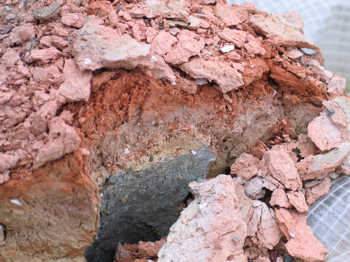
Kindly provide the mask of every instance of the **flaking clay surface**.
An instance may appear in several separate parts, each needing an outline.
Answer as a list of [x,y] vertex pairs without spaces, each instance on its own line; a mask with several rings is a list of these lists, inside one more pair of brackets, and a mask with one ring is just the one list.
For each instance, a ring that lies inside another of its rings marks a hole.
[[[248,259],[255,262],[270,261],[269,252],[275,252],[281,240],[291,255],[307,260],[321,261],[327,253],[306,225],[306,205],[326,194],[329,188],[328,172],[338,171],[349,173],[349,150],[345,130],[336,130],[341,123],[348,123],[341,111],[347,104],[343,98],[324,111],[323,102],[343,93],[346,81],[324,68],[322,56],[318,48],[304,37],[302,20],[296,15],[272,15],[257,9],[252,4],[227,5],[225,0],[168,0],[114,1],[96,0],[28,0],[20,1],[7,0],[0,7],[0,139],[0,224],[4,226],[0,238],[0,261],[11,262],[58,262],[85,261],[84,252],[100,236],[106,236],[98,250],[111,262],[121,236],[118,223],[106,223],[105,217],[121,215],[112,193],[120,187],[108,184],[122,178],[129,182],[118,199],[125,208],[125,214],[147,214],[149,219],[162,225],[160,239],[190,201],[187,184],[198,177],[205,178],[231,173],[235,186],[235,201],[222,201],[220,189],[217,195],[219,203],[227,205],[224,211],[240,210],[242,230],[247,223],[254,225],[246,239],[231,233],[217,239],[221,225],[205,225],[206,219],[201,219],[215,244],[202,243],[205,250],[213,254],[225,243],[225,260]],[[150,208],[142,204],[139,187],[156,202],[160,194],[165,199]],[[125,231],[128,240],[138,242],[133,231],[141,232],[131,222]],[[153,234],[145,234],[145,242],[156,232],[146,222],[141,225]],[[274,192],[273,208],[264,203],[270,192]],[[206,148],[207,157],[197,165],[202,148]],[[309,123],[318,116],[322,119],[309,127],[311,137],[307,136]],[[173,194],[168,188],[177,184],[182,189]],[[159,208],[164,213],[164,221],[156,220]],[[332,138],[325,135],[325,130],[333,130],[337,136]],[[320,129],[327,140],[315,135],[314,129]],[[100,262],[99,255],[95,252],[89,261]],[[124,201],[136,199],[138,205],[126,205]],[[240,254],[228,254],[233,244]],[[254,199],[252,209],[246,196],[246,192]],[[157,244],[148,259],[155,259]],[[221,209],[216,202],[210,202],[216,211]],[[331,143],[335,142],[345,146],[338,149]],[[204,215],[208,209],[198,204]],[[281,253],[270,260],[282,259]],[[304,183],[308,183],[308,191],[304,192]],[[214,189],[221,184],[209,183]],[[309,140],[299,140],[302,134]],[[296,225],[308,233],[296,230]],[[285,228],[293,230],[291,235]],[[111,234],[114,241],[108,241]]]
[[308,213],[308,223],[312,228],[315,235],[327,248],[329,251],[326,262],[343,262],[348,260],[350,255],[350,177],[344,175],[333,182],[330,192],[313,204]]

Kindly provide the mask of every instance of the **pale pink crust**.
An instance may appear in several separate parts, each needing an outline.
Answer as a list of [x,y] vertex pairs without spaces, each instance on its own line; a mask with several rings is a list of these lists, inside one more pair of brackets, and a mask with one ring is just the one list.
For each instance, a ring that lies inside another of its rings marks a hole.
[[92,73],[88,71],[81,71],[77,66],[74,60],[66,60],[63,71],[64,81],[59,89],[59,94],[66,98],[67,101],[87,101],[90,96],[90,82],[92,77]]
[[271,197],[270,203],[272,206],[276,206],[286,208],[290,208],[291,206],[291,205],[288,199],[287,195],[284,190],[279,188],[279,189],[274,190]]
[[305,213],[309,210],[308,206],[306,202],[304,193],[300,191],[292,191],[287,193],[287,196],[290,203],[299,213]]
[[176,37],[172,36],[170,33],[163,31],[160,32],[155,36],[152,42],[152,51],[157,54],[160,55],[164,55],[168,53],[172,48],[173,45],[178,41]]
[[247,37],[247,32],[246,32],[242,30],[233,29],[225,28],[224,30],[218,33],[219,37],[224,40],[228,42],[230,42],[234,44],[238,47],[243,47]]
[[231,166],[231,175],[237,175],[237,176],[242,178],[248,180],[257,175],[258,175],[259,167],[259,159],[249,154],[245,153],[240,156],[236,160]]
[[299,258],[306,261],[314,262],[325,261],[327,251],[320,241],[319,242],[313,234],[311,227],[308,226],[306,220],[306,214],[299,214],[296,212],[281,208],[282,209],[276,209],[275,214],[281,230],[287,239],[288,241],[285,246],[289,254],[294,257]]
[[75,13],[66,13],[68,14],[64,14],[61,19],[61,23],[67,26],[69,26],[77,28],[81,28],[83,25],[84,20],[84,16],[83,14]]
[[331,79],[328,85],[328,92],[334,96],[340,96],[344,94],[346,86],[346,82],[345,78],[342,77],[338,75],[334,75]]
[[32,50],[28,59],[29,62],[36,62],[40,63],[45,64],[57,59],[59,57],[60,53],[60,51],[53,47],[49,47],[51,48],[43,49],[36,49]]
[[329,150],[332,149],[344,141],[342,133],[326,114],[327,113],[322,113],[319,117],[315,118],[308,126],[308,135],[311,139],[321,151]]
[[293,190],[298,190],[302,188],[302,183],[296,167],[293,161],[286,151],[282,150],[275,149],[269,151],[265,153],[264,158],[266,159],[268,168],[272,176],[281,183],[285,188]]
[[33,24],[27,23],[25,24],[24,24],[14,28],[11,32],[9,36],[9,40],[12,45],[17,44],[24,43],[28,40],[35,38],[36,33],[35,31],[35,27]]
[[307,204],[310,205],[314,203],[317,200],[328,193],[331,187],[331,181],[329,177],[326,177],[326,178],[322,180],[322,182],[315,186],[310,188],[306,189],[306,193],[305,193]]
[[170,49],[168,53],[165,57],[166,62],[174,65],[178,65],[189,61],[189,58],[193,56],[199,55],[205,44],[203,38],[195,33],[191,31],[187,30],[182,30],[177,34],[178,42],[174,48]]
[[[230,257],[235,261],[246,261],[247,259],[243,251],[244,241],[248,233],[248,229],[245,214],[240,206],[241,200],[246,201],[247,197],[236,192],[243,189],[241,185],[233,181],[230,176],[220,175],[217,178],[200,183],[194,182],[190,183],[190,188],[196,198],[181,214],[176,223],[172,226],[166,242],[162,247],[158,253],[158,261],[194,261],[198,257],[202,261],[224,261]],[[266,229],[270,220],[266,221],[264,213],[262,217],[263,224],[262,229]],[[246,206],[252,207],[251,201]],[[221,249],[212,248],[219,245]]]
[[251,238],[258,246],[266,248],[271,250],[280,242],[281,234],[279,228],[275,220],[273,210],[268,208],[266,204],[258,200],[254,200],[253,203],[254,208],[254,212],[248,224],[248,234]]
[[[6,142],[5,154],[12,154],[20,139],[20,149],[24,151],[18,163],[32,164],[38,153],[39,148],[47,143],[47,128],[49,122],[66,102],[87,101],[90,96],[89,85],[90,71],[106,67],[141,70],[148,75],[160,79],[165,79],[175,85],[180,85],[187,93],[196,94],[200,83],[212,85],[225,94],[234,90],[243,89],[251,84],[261,82],[266,73],[272,71],[271,77],[282,86],[288,80],[287,86],[292,83],[300,86],[299,80],[293,79],[294,74],[299,74],[304,65],[291,65],[285,58],[284,71],[280,69],[280,60],[276,47],[283,48],[280,44],[293,47],[305,46],[314,47],[301,36],[299,31],[285,25],[285,21],[299,26],[298,18],[294,15],[278,18],[257,10],[251,5],[225,5],[223,1],[205,1],[164,3],[155,4],[151,1],[142,1],[130,4],[123,3],[117,8],[111,3],[104,1],[91,2],[88,6],[78,5],[70,1],[50,3],[37,1],[25,12],[18,12],[18,17],[24,22],[10,32],[8,39],[1,44],[1,50],[5,50],[0,63],[0,69],[3,73],[0,77],[0,106],[3,113],[0,117],[1,125],[7,130],[0,138],[0,145]],[[322,85],[313,74],[326,74],[319,71],[307,71],[301,78],[308,76],[313,96],[322,97]],[[235,50],[224,54],[219,49],[228,44],[234,45]],[[331,87],[338,90],[341,79],[332,76]],[[20,128],[30,140],[24,141],[17,136]],[[276,25],[287,29],[283,38]],[[74,59],[78,68],[72,63],[72,49]],[[40,21],[34,24],[34,17]],[[266,22],[261,25],[261,18]],[[299,93],[304,97],[302,89]],[[229,95],[224,98],[230,100]]]

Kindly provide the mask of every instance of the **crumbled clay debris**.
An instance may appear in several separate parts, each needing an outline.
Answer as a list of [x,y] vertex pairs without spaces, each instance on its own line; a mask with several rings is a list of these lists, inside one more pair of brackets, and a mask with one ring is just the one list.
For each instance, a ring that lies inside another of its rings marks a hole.
[[[234,5],[229,8],[220,4],[214,5],[214,1],[200,5],[200,9],[191,15],[189,21],[185,20],[191,9],[185,4],[175,1],[171,4],[158,6],[146,1],[133,6],[126,6],[116,13],[112,12],[110,4],[93,2],[88,11],[98,16],[88,16],[83,24],[83,8],[72,3],[63,4],[59,1],[46,6],[39,2],[29,8],[34,14],[34,19],[40,20],[42,24],[36,25],[30,21],[9,31],[9,39],[3,43],[20,46],[7,49],[7,53],[3,55],[0,67],[4,70],[16,67],[12,74],[4,74],[0,79],[0,85],[9,84],[27,86],[39,82],[41,87],[61,85],[58,99],[49,87],[46,93],[52,94],[35,107],[41,107],[42,114],[54,114],[65,101],[82,101],[89,97],[89,86],[84,83],[88,80],[88,71],[104,67],[132,69],[138,67],[148,74],[158,78],[166,79],[172,83],[177,83],[175,74],[170,66],[177,66],[192,78],[196,79],[197,85],[205,85],[206,81],[215,85],[224,93],[241,88],[259,77],[267,70],[253,64],[248,65],[246,56],[269,59],[269,54],[263,40],[255,35],[253,31],[247,32],[241,29],[230,29],[229,26],[252,22],[257,29],[277,36],[281,33],[275,30],[278,20],[271,18],[270,24],[260,25],[259,15],[266,17],[265,13],[250,15],[249,8]],[[37,121],[40,114],[29,112],[29,101],[12,111],[7,105],[14,95],[25,99],[25,92],[15,94],[5,87],[0,100],[10,111],[0,119],[5,119],[15,112],[16,117],[4,125],[8,134],[13,132],[9,124],[29,126]],[[43,133],[36,128],[26,128],[34,131],[34,140],[26,146],[19,162],[26,162],[30,159],[36,159],[34,146],[35,140],[42,141],[40,137]],[[62,74],[67,66],[73,67],[71,63],[62,56],[62,51],[73,49],[76,62],[80,70],[88,70],[83,78],[79,71]],[[284,24],[290,34],[286,39],[310,45],[298,32]],[[159,13],[173,21],[177,19],[190,24],[184,27],[176,25],[168,26],[169,19],[160,24]],[[222,45],[223,57],[219,56],[216,46],[221,39],[227,43]],[[21,53],[21,48],[36,42],[43,46],[29,48]],[[108,17],[106,24],[97,17],[104,14]],[[61,20],[53,19],[61,10]],[[235,65],[227,61],[229,57],[236,60]],[[41,28],[46,29],[48,33],[38,33]],[[218,37],[212,34],[211,29],[218,33]],[[146,24],[140,17],[148,18]],[[79,90],[78,86],[84,86],[85,90]],[[131,49],[135,50],[132,54],[127,52]],[[11,154],[19,156],[14,150]],[[228,18],[226,14],[235,14]],[[51,67],[54,63],[58,67]],[[332,83],[339,83],[335,79]],[[26,63],[21,62],[22,57]],[[63,78],[68,78],[62,83]]]
[[[345,79],[322,68],[322,58],[317,47],[305,39],[299,17],[294,14],[275,16],[257,10],[251,5],[223,5],[222,1],[181,1],[173,0],[168,3],[153,1],[121,1],[116,4],[104,1],[39,1],[24,1],[20,7],[12,4],[0,26],[0,96],[0,186],[11,181],[11,174],[21,168],[30,172],[71,153],[84,152],[84,156],[94,155],[84,148],[85,141],[79,127],[87,120],[77,114],[69,117],[63,107],[74,102],[83,107],[92,96],[98,96],[98,90],[92,90],[94,80],[104,83],[103,79],[92,79],[95,70],[113,70],[101,76],[113,80],[120,70],[138,70],[151,77],[182,87],[183,92],[194,96],[203,88],[216,88],[229,104],[221,106],[241,114],[237,100],[252,92],[257,100],[262,96],[270,95],[291,106],[303,103],[312,103],[321,109],[322,103],[326,109],[308,125],[308,140],[296,140],[296,133],[285,127],[280,129],[281,133],[270,144],[262,142],[250,147],[252,155],[243,154],[231,165],[231,175],[242,178],[247,195],[255,199],[263,199],[267,190],[272,191],[271,210],[262,202],[256,202],[253,215],[256,230],[249,235],[256,245],[272,250],[280,240],[276,217],[282,231],[289,240],[286,246],[291,255],[304,259],[323,259],[325,251],[321,246],[318,251],[306,250],[308,245],[319,244],[308,230],[306,238],[299,234],[289,218],[296,216],[301,228],[305,227],[304,217],[309,205],[328,192],[330,185],[329,174],[334,171],[350,175],[350,164],[348,128],[350,121],[349,97],[342,97],[345,87]],[[233,244],[243,251],[243,236]],[[124,163],[130,162],[130,154],[120,155]],[[133,108],[126,114],[137,115],[140,109]],[[267,84],[270,77],[277,85],[271,88]],[[267,257],[257,256],[255,261],[268,261]],[[286,226],[289,232],[284,232],[281,225]],[[298,244],[303,243],[303,248],[298,249]],[[323,103],[329,96],[333,99]]]
[[306,220],[306,216],[302,214],[298,214],[297,212],[281,208],[276,210],[275,215],[281,230],[287,239],[288,240],[285,246],[289,254],[294,257],[299,258],[306,261],[325,261],[327,253],[327,251],[323,245],[319,242],[313,234],[311,228],[307,225]]
[[[330,147],[323,147],[323,149],[333,149],[326,153],[318,152],[313,148],[305,145],[309,144],[308,140],[303,136],[299,136],[299,140],[304,142],[295,141],[291,141],[287,143],[273,146],[272,149],[265,153],[266,164],[269,168],[269,172],[263,174],[263,177],[272,176],[281,182],[283,182],[281,186],[272,190],[270,203],[275,209],[275,218],[279,225],[280,229],[284,234],[288,241],[285,246],[289,254],[296,258],[302,259],[306,261],[324,261],[327,252],[323,245],[314,237],[310,227],[306,226],[306,218],[305,214],[308,210],[310,205],[314,203],[319,198],[327,194],[331,186],[331,178],[334,179],[336,174],[334,170],[347,174],[346,169],[347,161],[350,155],[348,143],[343,141],[349,141],[349,137],[344,137],[341,144],[334,141],[329,143]],[[347,106],[347,100],[343,97],[339,97],[336,101],[342,101],[343,108],[336,107],[337,116],[333,119],[330,117],[329,122],[332,121],[337,124],[335,128],[343,128],[348,123]],[[325,142],[320,139],[316,139],[316,135],[322,137],[329,135],[327,129],[318,128],[318,132],[310,132],[314,128],[315,123],[320,117],[313,119],[309,126],[309,137],[321,150],[322,148],[319,142]],[[235,176],[240,176],[240,172],[245,171],[245,165],[251,165],[247,154],[242,154],[232,166],[231,174]],[[288,172],[288,176],[295,174],[290,177],[289,181],[298,181],[303,180],[303,190],[299,181],[295,184],[294,189],[290,186],[294,184],[289,182],[289,188],[286,185],[286,175],[282,175],[285,170],[293,170],[293,172]],[[258,176],[258,171],[250,172],[253,176],[243,176],[250,181],[243,181],[248,185],[251,181],[255,181]],[[327,112],[332,106],[334,109],[334,101],[325,102],[324,112],[320,116],[327,116]],[[286,152],[295,153],[303,156],[301,160],[297,157],[290,158]],[[284,189],[285,188],[294,190],[299,189],[298,191],[292,191]],[[254,228],[254,222],[250,228]],[[255,167],[257,170],[257,164],[255,163]],[[263,242],[258,245],[263,246]],[[259,166],[263,170],[263,166]]]
[[[332,171],[347,163],[345,157],[349,156],[348,143],[343,143],[335,149],[325,154],[320,153],[316,154],[316,150],[308,145],[308,140],[303,136],[299,136],[300,141],[291,141],[283,145],[277,145],[265,153],[264,160],[260,160],[250,155],[245,153],[240,156],[231,167],[231,175],[237,178],[245,187],[245,194],[252,199],[260,198],[264,195],[259,196],[264,188],[263,180],[269,177],[276,179],[281,182],[279,186],[273,189],[270,204],[275,208],[270,210],[263,202],[256,200],[253,203],[254,211],[248,224],[248,236],[255,244],[261,248],[271,249],[280,242],[280,231],[284,234],[287,239],[285,246],[287,251],[291,256],[308,261],[324,261],[327,253],[325,248],[314,236],[311,229],[306,223],[306,213],[310,205],[329,191],[331,186]],[[296,148],[299,144],[298,155],[302,155],[307,158],[311,156],[311,166],[308,172],[315,172],[324,176],[322,177],[305,177],[305,173],[302,177],[298,173],[303,169],[297,169],[299,158],[289,158],[287,151],[292,152],[292,148]],[[309,180],[302,185],[301,178]],[[256,257],[256,261],[260,261],[264,258]],[[318,133],[323,136],[324,130]],[[285,170],[293,170],[288,172]],[[324,177],[325,174],[329,176]]]
[[[233,181],[230,176],[220,175],[214,179],[201,183],[194,182],[189,185],[195,196],[195,200],[181,213],[180,217],[177,221],[171,228],[165,244],[163,245],[158,254],[158,262],[183,261],[192,261],[198,259],[202,261],[225,261],[230,257],[234,261],[244,261],[245,257],[243,250],[244,241],[247,235],[248,230],[244,214],[240,207],[240,196],[236,192],[241,185]],[[220,238],[220,249],[216,249],[211,247],[216,244],[217,238]],[[184,252],[184,250],[191,250],[191,252]],[[266,224],[261,227],[266,228]],[[232,210],[235,205],[237,207]]]

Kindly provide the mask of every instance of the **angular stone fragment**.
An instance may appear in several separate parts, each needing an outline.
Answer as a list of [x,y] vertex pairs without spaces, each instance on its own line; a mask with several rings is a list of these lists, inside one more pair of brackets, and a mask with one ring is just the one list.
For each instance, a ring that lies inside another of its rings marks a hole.
[[215,14],[216,16],[221,18],[223,22],[229,26],[232,26],[237,25],[243,22],[248,19],[248,11],[244,7],[237,5],[227,5],[217,4],[215,10]]
[[61,53],[60,51],[53,47],[49,47],[51,48],[41,49],[36,49],[32,50],[28,59],[31,62],[50,63],[49,62],[58,58]]
[[265,49],[262,46],[261,40],[258,39],[250,34],[247,35],[247,39],[245,42],[244,47],[247,51],[249,54],[260,55],[265,55],[266,53]]
[[59,68],[55,65],[52,64],[46,67],[40,66],[36,66],[31,68],[31,72],[33,77],[33,80],[39,84],[58,84],[63,82],[64,81],[62,73]]
[[285,236],[288,240],[285,246],[289,254],[294,257],[299,258],[306,261],[315,262],[320,262],[325,260],[327,254],[327,250],[325,248],[317,239],[313,234],[312,229],[307,225],[306,218],[305,214],[299,214],[296,212],[281,208],[276,210],[275,211],[275,215],[278,222],[281,230]]
[[231,166],[231,175],[236,175],[246,180],[248,180],[257,175],[258,175],[259,167],[259,159],[255,157],[252,155],[246,153],[242,153]]
[[210,81],[217,83],[222,93],[226,93],[232,90],[238,89],[240,87],[244,85],[243,79],[241,74],[230,66],[230,64],[225,62],[219,61],[215,61],[209,60],[207,61],[201,58],[194,58],[187,63],[181,65],[180,68],[185,72],[195,79],[200,79],[204,78]]
[[326,175],[336,170],[340,166],[346,170],[347,162],[347,158],[350,153],[350,143],[344,143],[325,154],[320,154],[315,156],[311,155],[297,163],[297,168],[300,175],[303,181],[323,178]]
[[[186,2],[182,0],[158,1],[160,0],[147,0],[146,3],[146,7],[150,8],[151,10],[152,17],[161,15],[162,17],[174,19],[186,19],[190,15],[189,14],[186,7]],[[150,18],[150,16],[147,17]]]
[[151,27],[147,27],[145,32],[146,38],[147,43],[151,43],[156,36],[158,35],[158,31],[155,29]]
[[145,58],[140,60],[140,62],[139,66],[143,71],[146,74],[157,79],[164,79],[168,80],[171,84],[176,84],[176,77],[170,66],[167,65],[162,57],[158,55],[152,55],[150,58],[148,57]]
[[64,14],[61,19],[61,23],[67,26],[69,26],[77,28],[81,28],[83,25],[84,19],[84,15],[80,13],[66,13],[68,14]]
[[[128,35],[122,36],[110,46],[103,50],[102,56],[100,58],[103,65],[100,67],[119,68],[133,69],[139,64],[139,60],[145,57],[149,54],[150,50],[150,46],[146,44],[139,43]],[[87,70],[89,65],[88,61],[84,60],[84,64],[87,64]],[[82,65],[81,68],[85,68]],[[78,64],[80,61],[78,59]]]
[[77,149],[80,145],[81,140],[79,136],[74,129],[74,128],[65,124],[63,120],[58,117],[51,119],[49,126],[49,140],[47,144],[39,150],[34,163],[35,167],[37,168],[41,166],[47,162],[58,159],[66,154],[70,153]]
[[300,213],[305,213],[309,210],[308,206],[306,202],[304,193],[300,191],[291,191],[287,193],[287,195],[289,202],[292,206],[296,208],[296,210]]
[[197,151],[195,155],[191,153],[179,156],[172,160],[166,161],[145,169],[138,171],[131,171],[126,173],[113,175],[109,178],[108,183],[102,191],[103,196],[101,210],[101,221],[96,240],[87,252],[88,261],[109,261],[113,258],[115,249],[119,241],[120,242],[132,243],[141,239],[156,240],[160,236],[167,235],[170,225],[175,222],[178,216],[178,210],[179,206],[189,193],[187,187],[188,183],[199,179],[203,179],[207,176],[209,164],[215,160],[215,156],[211,153],[210,149],[204,147]]
[[190,16],[189,15],[188,20],[189,25],[188,28],[195,30],[193,29],[198,29],[200,27],[201,23],[201,19],[195,16]]
[[4,172],[9,169],[15,167],[20,158],[19,157],[17,154],[4,153],[0,153],[0,173]]
[[258,32],[263,34],[270,38],[270,40],[277,44],[289,46],[307,47],[319,51],[319,48],[314,45],[306,39],[303,33],[297,28],[293,26],[284,19],[278,16],[270,14],[257,14],[250,17],[249,20],[252,25]]
[[59,94],[65,97],[69,101],[87,101],[90,96],[90,83],[92,75],[92,72],[88,71],[82,71],[78,68],[73,59],[65,60],[65,63],[63,71],[65,80],[63,84],[59,87]]
[[151,47],[150,45],[138,42],[127,34],[120,36],[117,31],[105,26],[101,25],[99,20],[89,19],[84,26],[78,31],[73,44],[73,52],[75,55],[76,62],[81,70],[94,70],[105,67],[108,68],[116,68],[133,69],[140,66],[148,74],[156,78],[164,78],[172,82],[176,80],[175,76],[170,67],[165,63],[163,59],[151,55]]
[[218,33],[219,37],[224,40],[228,42],[231,42],[235,44],[235,46],[239,47],[239,48],[243,47],[244,44],[246,40],[247,34],[245,31],[234,29],[225,28],[224,30]]
[[201,0],[201,4],[211,5],[216,3],[216,0]]
[[297,59],[303,56],[304,55],[299,49],[290,47],[287,50],[286,54],[289,58],[293,59]]
[[196,261],[210,262],[215,261],[225,261],[229,260],[236,261],[246,261],[246,257],[243,250],[244,242],[247,235],[247,225],[241,216],[241,213],[238,207],[240,201],[239,197],[235,194],[236,188],[241,187],[238,183],[234,182],[230,176],[221,175],[213,179],[200,183],[193,182],[190,185],[191,190],[195,196],[195,200],[181,213],[180,217],[177,221],[171,228],[166,242],[158,253],[158,262],[168,262],[175,261],[179,262]]
[[279,188],[283,188],[283,185],[274,178],[272,176],[265,176],[266,175],[267,170],[263,170],[263,174],[261,174],[266,177],[263,178],[264,186],[264,188],[268,189],[270,191],[274,191]]
[[73,44],[73,52],[75,55],[76,62],[81,70],[95,70],[104,67],[112,67],[116,68],[120,67],[130,69],[135,68],[138,64],[139,59],[145,57],[150,54],[150,45],[139,43],[128,35],[120,36],[116,30],[101,25],[99,20],[94,20],[90,19],[85,23],[84,27],[77,31]]
[[311,205],[312,204],[317,200],[328,193],[331,187],[331,181],[329,177],[326,177],[326,178],[322,180],[322,182],[315,186],[310,188],[306,189],[306,193],[305,193],[307,204]]
[[301,32],[303,33],[304,31],[304,22],[300,14],[292,11],[293,12],[289,12],[281,14],[278,15],[281,20],[283,23],[295,28]]
[[346,86],[346,79],[342,77],[339,75],[334,75],[331,79],[327,86],[328,88],[328,92],[332,95],[336,96],[340,96],[344,94]]
[[344,138],[342,134],[341,130],[339,130],[325,113],[321,113],[321,115],[313,120],[308,126],[308,135],[318,148],[323,151],[332,149],[341,143],[344,142]]
[[204,48],[205,44],[204,40],[198,35],[188,30],[181,30],[179,34],[177,35],[178,41],[177,45],[172,49],[170,51],[165,57],[166,62],[174,65],[178,65],[183,63],[188,62],[189,58],[193,56],[199,55],[201,50]]
[[152,47],[151,48],[153,52],[158,54],[159,55],[165,55],[172,47],[177,41],[177,39],[169,33],[164,31],[162,31],[153,39],[152,43]]
[[40,39],[40,44],[47,47],[53,46],[60,49],[63,49],[69,46],[70,45],[69,40],[68,42],[65,38],[58,36],[53,35],[49,36],[45,36]]
[[310,172],[314,155],[310,155],[295,164],[297,165],[296,166],[301,178],[303,181],[315,179],[315,178],[319,176],[315,175],[311,175]]
[[281,234],[278,226],[274,218],[273,211],[264,203],[255,199],[253,202],[254,212],[248,224],[248,234],[257,245],[265,248],[272,249],[278,244],[281,237]]
[[342,164],[342,163],[349,154],[350,152],[350,143],[343,143],[337,148],[325,154],[321,154],[317,155],[312,158],[312,163],[311,168],[309,172],[305,177],[309,179],[313,179],[318,177],[319,176],[327,174],[333,171]]
[[30,39],[34,39],[35,37],[35,27],[31,24],[27,23],[29,24],[24,24],[20,26],[14,28],[9,36],[9,40],[12,45],[23,43],[28,40]]
[[15,66],[16,64],[20,59],[19,54],[15,49],[11,48],[9,48],[3,55],[1,58],[1,63],[5,65],[6,67],[11,68]]
[[264,158],[266,159],[268,168],[272,176],[284,185],[285,188],[293,190],[297,190],[301,189],[302,185],[300,177],[293,161],[289,155],[285,150],[281,149],[275,149],[269,151],[265,153]]
[[349,129],[350,119],[350,99],[347,97],[343,96],[339,96],[331,100],[325,101],[323,103],[327,110],[327,114],[334,124],[335,123],[340,129],[344,135],[343,135],[346,140],[349,139],[349,135],[350,127]]
[[270,204],[270,205],[275,206],[286,208],[290,208],[291,206],[291,205],[288,199],[287,195],[283,189],[277,188],[279,189],[274,190],[271,197]]

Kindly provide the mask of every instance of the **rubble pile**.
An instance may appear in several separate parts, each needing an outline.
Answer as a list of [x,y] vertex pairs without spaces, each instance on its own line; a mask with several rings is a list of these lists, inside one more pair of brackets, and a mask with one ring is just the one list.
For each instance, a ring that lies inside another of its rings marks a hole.
[[[213,179],[201,183],[193,182],[189,186],[195,198],[182,212],[180,217],[170,229],[169,235],[156,257],[147,257],[153,261],[163,262],[170,261],[190,261],[196,258],[202,261],[248,261],[261,262],[282,261],[287,255],[302,261],[318,262],[326,260],[327,250],[323,245],[313,234],[311,227],[307,225],[307,213],[311,204],[328,193],[331,187],[331,180],[337,178],[341,175],[347,175],[345,167],[350,154],[349,132],[341,129],[348,127],[350,116],[345,113],[350,109],[350,99],[344,96],[340,96],[331,100],[324,102],[324,111],[308,125],[308,135],[299,135],[298,139],[285,143],[275,145],[265,151],[263,157],[259,158],[251,154],[245,153],[238,157],[231,167],[232,178],[227,175],[220,175]],[[339,132],[343,131],[344,137],[342,143],[331,143],[331,147],[324,150],[316,145],[320,138],[328,135],[328,125],[332,126]],[[117,261],[139,261],[126,256],[121,256]],[[322,125],[318,125],[320,117],[330,118]],[[279,250],[283,246],[285,251],[280,251],[280,256],[274,256],[274,251]],[[336,123],[336,119],[342,119],[343,126]],[[335,115],[335,106],[339,116]],[[326,112],[333,109],[332,114]]]
[[[235,182],[222,177],[203,183],[203,188],[222,179],[233,186],[226,200],[220,191],[215,195],[226,208],[215,205],[200,184],[191,184],[196,198],[190,206],[196,210],[199,199],[207,201],[221,212],[237,211],[245,214],[226,226],[233,228],[239,224],[248,229],[232,243],[228,240],[236,229],[223,238],[222,253],[199,246],[192,250],[203,250],[204,260],[225,255],[227,259],[253,259],[267,262],[268,252],[286,241],[285,248],[293,256],[312,261],[323,261],[326,251],[322,248],[304,250],[307,243],[318,243],[307,226],[304,217],[310,205],[329,190],[331,172],[350,174],[350,151],[347,126],[349,121],[348,98],[343,96],[346,80],[325,69],[319,49],[304,37],[302,20],[296,14],[272,15],[258,10],[252,5],[227,5],[225,1],[145,0],[138,1],[74,0],[6,0],[0,8],[0,161],[0,261],[61,261],[113,261],[117,243],[160,239],[174,222],[187,192],[184,185],[193,180],[219,176],[230,169]],[[160,254],[166,262],[168,249],[176,250],[171,243],[179,244],[181,229],[176,221]],[[226,228],[215,224],[208,226],[195,224],[213,237]],[[140,246],[124,246],[126,254],[141,253],[132,259],[142,259]],[[180,217],[190,225],[192,220],[185,210]],[[242,184],[248,199],[243,197],[238,184]],[[232,245],[239,253],[227,254]],[[132,220],[128,208],[133,209]],[[241,200],[246,205],[237,206]],[[210,215],[212,210],[203,208]],[[148,215],[149,206],[153,213]]]
[[[349,134],[347,128],[350,118],[346,113],[350,107],[350,99],[344,96],[340,96],[324,102],[324,109],[319,116],[312,120],[308,126],[308,136],[299,134],[298,139],[285,143],[273,146],[264,153],[261,159],[248,154],[241,155],[231,167],[231,174],[244,186],[246,194],[256,201],[265,200],[266,191],[272,192],[268,203],[270,211],[275,215],[270,217],[279,227],[278,231],[270,230],[268,235],[272,237],[274,231],[276,238],[281,231],[287,241],[283,241],[287,252],[292,256],[307,261],[325,261],[327,250],[314,236],[311,229],[306,222],[306,215],[310,206],[318,199],[327,194],[331,186],[331,180],[342,174],[347,174],[344,170],[346,160],[350,153]],[[263,242],[259,242],[259,229],[256,236],[251,238],[252,242],[261,248],[268,248]],[[342,134],[341,138],[330,136],[330,130]],[[258,223],[259,219],[253,216],[250,222],[253,226]],[[247,176],[248,170],[254,170],[254,176]],[[333,139],[327,143],[327,138]],[[337,119],[342,119],[340,124]],[[339,175],[334,176],[335,172]]]

